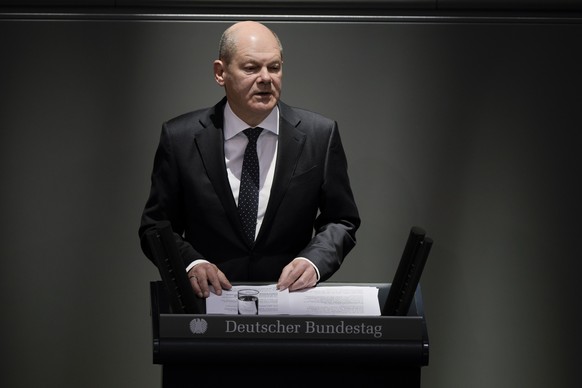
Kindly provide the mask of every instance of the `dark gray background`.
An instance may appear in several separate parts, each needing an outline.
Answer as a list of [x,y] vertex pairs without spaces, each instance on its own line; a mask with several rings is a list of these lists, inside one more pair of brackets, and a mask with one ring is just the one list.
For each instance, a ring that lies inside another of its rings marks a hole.
[[[435,242],[421,281],[431,343],[430,364],[423,369],[423,387],[543,388],[580,386],[579,273],[581,144],[582,24],[548,21],[443,21],[427,19],[353,23],[268,22],[281,37],[285,51],[283,101],[328,115],[338,121],[349,160],[349,170],[363,222],[356,247],[332,281],[390,282],[411,225],[423,226]],[[3,363],[0,384],[4,387],[160,387],[160,367],[152,364],[148,284],[160,276],[139,250],[137,228],[149,188],[149,176],[162,122],[180,113],[213,104],[224,94],[211,78],[219,35],[233,20],[73,20],[0,20],[0,168],[1,196],[0,294]]]

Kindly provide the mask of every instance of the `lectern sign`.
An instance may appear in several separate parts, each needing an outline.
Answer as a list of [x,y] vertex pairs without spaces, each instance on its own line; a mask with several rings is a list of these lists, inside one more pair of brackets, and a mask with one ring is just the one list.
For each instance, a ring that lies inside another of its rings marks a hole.
[[389,340],[410,340],[421,339],[422,318],[413,316],[388,319],[384,317],[325,317],[303,316],[251,316],[235,315],[231,316],[219,315],[162,314],[160,322],[160,336],[167,338],[195,338],[208,339],[212,338],[271,339],[279,338],[314,339],[370,340],[374,341]]

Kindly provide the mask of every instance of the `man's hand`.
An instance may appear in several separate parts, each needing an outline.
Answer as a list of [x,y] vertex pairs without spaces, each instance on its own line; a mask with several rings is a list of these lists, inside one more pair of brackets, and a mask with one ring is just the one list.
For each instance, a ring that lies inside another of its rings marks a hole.
[[295,291],[310,287],[314,287],[317,282],[317,274],[315,269],[309,261],[303,259],[297,258],[283,268],[282,272],[277,284],[277,289],[281,290],[288,289],[291,291]]
[[221,295],[223,289],[229,290],[233,287],[223,272],[219,270],[217,266],[211,263],[203,262],[204,263],[197,264],[188,271],[188,276],[193,289],[196,295],[201,298],[206,298],[210,295],[209,284],[212,285],[217,295]]

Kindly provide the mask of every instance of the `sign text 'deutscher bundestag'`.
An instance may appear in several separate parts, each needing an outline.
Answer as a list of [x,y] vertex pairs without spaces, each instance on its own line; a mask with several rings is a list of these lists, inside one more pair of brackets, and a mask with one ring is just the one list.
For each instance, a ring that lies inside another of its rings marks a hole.
[[198,338],[202,339],[219,338],[272,339],[292,338],[297,339],[305,339],[380,340],[420,340],[422,336],[422,319],[418,317],[354,317],[280,316],[205,315],[189,314],[160,314],[160,336],[164,338]]

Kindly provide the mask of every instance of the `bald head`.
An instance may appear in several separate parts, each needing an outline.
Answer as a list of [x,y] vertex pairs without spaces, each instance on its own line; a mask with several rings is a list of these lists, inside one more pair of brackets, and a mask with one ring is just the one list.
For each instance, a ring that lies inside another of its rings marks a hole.
[[221,40],[219,58],[213,62],[213,69],[216,82],[224,88],[229,106],[236,115],[251,127],[257,126],[267,117],[277,104],[281,94],[283,66],[281,45],[278,38],[270,29],[259,23],[250,21],[235,23],[225,31]]
[[236,53],[238,44],[244,41],[249,42],[256,41],[262,39],[273,39],[273,44],[277,45],[282,59],[283,51],[282,45],[278,37],[274,32],[264,25],[260,23],[252,21],[242,21],[234,24],[225,30],[221,38],[219,46],[219,59],[225,62],[225,64],[229,64]]

